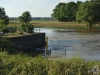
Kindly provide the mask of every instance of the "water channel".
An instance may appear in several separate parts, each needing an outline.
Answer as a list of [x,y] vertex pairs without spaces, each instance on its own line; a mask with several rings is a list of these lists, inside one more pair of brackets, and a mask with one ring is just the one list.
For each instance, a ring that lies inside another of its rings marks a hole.
[[[82,58],[89,60],[100,60],[100,33],[87,33],[73,32],[74,31],[70,32],[66,31],[66,29],[54,29],[46,28],[42,28],[41,27],[40,32],[45,32],[47,37],[48,37],[48,49],[51,50],[51,54],[52,56],[56,56],[57,54],[57,56],[64,55],[64,51],[62,50],[66,50],[66,58],[77,56],[77,55],[81,57]],[[56,30],[62,30],[60,31],[64,30],[66,32],[59,32]]]

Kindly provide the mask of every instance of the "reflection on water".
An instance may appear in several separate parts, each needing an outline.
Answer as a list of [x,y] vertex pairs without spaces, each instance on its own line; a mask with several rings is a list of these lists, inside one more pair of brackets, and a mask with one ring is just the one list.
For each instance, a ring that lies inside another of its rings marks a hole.
[[90,59],[94,60],[100,60],[100,35],[99,33],[93,34],[95,33],[91,34],[93,33],[86,33],[82,34],[84,33],[72,32],[56,32],[56,30],[61,30],[59,29],[51,29],[43,28],[42,27],[41,32],[45,32],[49,39],[48,40],[48,47],[50,51],[51,49],[51,55],[56,55],[65,54],[61,51],[64,50],[66,50],[66,57],[72,57],[77,54],[83,58],[92,60]]

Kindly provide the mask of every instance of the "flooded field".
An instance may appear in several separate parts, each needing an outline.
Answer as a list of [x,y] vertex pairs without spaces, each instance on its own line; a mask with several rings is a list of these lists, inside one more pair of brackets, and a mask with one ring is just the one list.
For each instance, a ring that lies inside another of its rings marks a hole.
[[[92,33],[94,32],[90,33],[83,33],[71,31],[66,31],[66,29],[54,29],[46,28],[42,28],[41,27],[40,32],[45,32],[47,37],[48,37],[48,49],[51,50],[51,55],[54,56],[64,56],[65,52],[66,49],[66,56],[67,58],[72,57],[77,55],[85,59],[90,60],[100,60],[100,33]],[[57,31],[60,30],[60,32]]]

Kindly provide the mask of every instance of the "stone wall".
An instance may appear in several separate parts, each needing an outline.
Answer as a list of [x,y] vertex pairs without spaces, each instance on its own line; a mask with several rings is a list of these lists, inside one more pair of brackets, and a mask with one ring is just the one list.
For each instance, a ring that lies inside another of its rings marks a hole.
[[11,42],[15,44],[18,48],[23,49],[28,49],[41,46],[44,45],[45,45],[45,33],[34,33],[36,34],[26,35],[22,36],[10,37],[5,38],[11,41]]

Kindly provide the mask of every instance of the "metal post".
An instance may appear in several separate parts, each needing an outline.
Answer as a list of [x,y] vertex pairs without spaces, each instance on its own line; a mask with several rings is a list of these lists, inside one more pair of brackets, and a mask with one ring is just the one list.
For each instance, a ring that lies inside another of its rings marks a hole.
[[51,49],[49,55],[50,57],[51,55]]
[[36,29],[36,34],[37,32],[37,27]]
[[46,50],[48,50],[48,37],[46,37]]
[[48,37],[46,37],[46,47],[45,54],[46,58],[48,55],[47,56],[48,44]]
[[39,34],[40,32],[40,27],[39,29]]
[[65,58],[66,56],[66,49],[65,51]]

